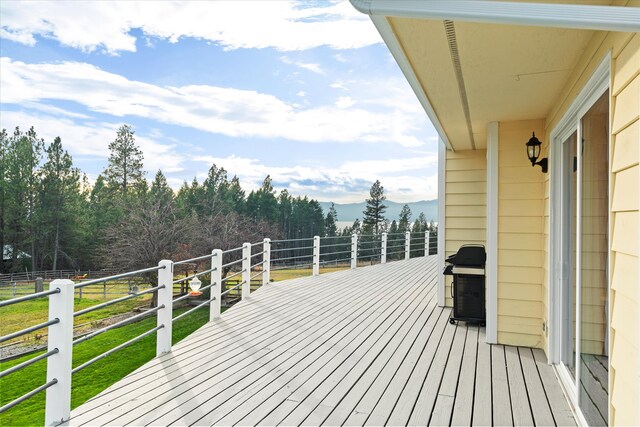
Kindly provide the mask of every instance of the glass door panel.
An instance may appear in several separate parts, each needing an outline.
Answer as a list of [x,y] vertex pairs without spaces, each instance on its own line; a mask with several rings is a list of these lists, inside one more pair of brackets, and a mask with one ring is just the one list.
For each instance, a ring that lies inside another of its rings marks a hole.
[[582,138],[579,157],[580,200],[579,213],[580,217],[579,256],[579,264],[578,285],[580,293],[580,329],[579,356],[575,363],[580,363],[578,391],[580,408],[590,425],[606,425],[608,410],[608,300],[608,274],[607,270],[608,258],[608,105],[609,95],[607,91],[588,111],[581,119],[580,128]]
[[563,302],[562,348],[561,357],[562,362],[575,381],[576,341],[576,312],[575,307],[577,299],[576,273],[577,199],[577,132],[575,132],[563,142],[563,197],[564,205],[563,240],[566,244],[565,258],[566,272],[562,294]]

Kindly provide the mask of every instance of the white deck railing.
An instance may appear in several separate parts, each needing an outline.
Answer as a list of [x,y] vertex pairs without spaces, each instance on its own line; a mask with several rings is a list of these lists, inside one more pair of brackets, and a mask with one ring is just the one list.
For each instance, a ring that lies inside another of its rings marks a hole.
[[[347,265],[353,269],[366,262],[386,263],[394,258],[401,259],[434,254],[437,246],[428,231],[423,233],[403,233],[304,238],[272,241],[267,238],[257,244],[246,243],[239,247],[224,251],[217,249],[206,255],[180,261],[163,260],[156,266],[78,283],[65,279],[53,280],[49,286],[49,290],[0,302],[0,308],[45,297],[49,298],[49,315],[47,321],[0,337],[2,343],[48,327],[48,347],[46,352],[1,372],[0,378],[21,370],[43,359],[47,359],[47,376],[44,384],[0,407],[0,414],[46,390],[45,425],[56,425],[69,419],[71,408],[71,387],[73,374],[149,335],[157,333],[156,356],[172,351],[172,323],[203,307],[210,306],[210,321],[220,317],[222,299],[235,291],[244,300],[251,294],[250,283],[259,279],[261,285],[269,285],[271,271],[295,268],[310,268],[312,276],[319,275],[322,267]],[[148,293],[157,293],[157,305],[149,310],[97,330],[73,340],[74,318]],[[74,291],[90,285],[157,273],[157,286],[74,312]],[[156,314],[157,322],[155,327],[111,349],[76,367],[72,367],[73,347],[103,333],[149,316]],[[173,305],[190,297],[189,293],[173,298],[174,285],[183,284],[204,275],[210,275],[210,284],[203,287],[199,291],[209,290],[209,296],[192,308],[174,317]],[[210,268],[179,279],[174,279],[174,266],[201,264],[210,261]],[[239,284],[225,289],[230,279],[239,277]]]

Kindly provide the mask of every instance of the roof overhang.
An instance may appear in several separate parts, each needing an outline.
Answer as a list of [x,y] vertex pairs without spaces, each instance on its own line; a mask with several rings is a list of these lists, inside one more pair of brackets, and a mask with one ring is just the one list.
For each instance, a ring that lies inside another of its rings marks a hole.
[[548,112],[588,43],[597,31],[640,31],[640,8],[594,5],[595,0],[588,4],[571,4],[468,0],[350,0],[356,9],[369,15],[407,79],[447,148],[459,150],[483,148],[486,141],[486,122],[544,118]]

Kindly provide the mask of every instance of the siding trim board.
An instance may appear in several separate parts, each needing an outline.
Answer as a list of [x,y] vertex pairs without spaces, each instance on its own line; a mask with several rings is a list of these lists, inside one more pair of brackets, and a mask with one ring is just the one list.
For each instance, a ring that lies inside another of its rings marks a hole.
[[445,307],[445,280],[444,275],[440,273],[444,270],[445,256],[446,232],[446,149],[445,142],[439,137],[438,150],[438,222],[437,245],[437,258],[439,275],[438,276],[438,289],[437,293],[439,306]]
[[496,344],[498,331],[498,188],[499,184],[498,175],[498,167],[499,153],[498,146],[499,124],[496,122],[490,122],[487,127],[487,205],[486,228],[486,238],[487,242],[486,249],[487,253],[486,272],[486,337],[487,343]]

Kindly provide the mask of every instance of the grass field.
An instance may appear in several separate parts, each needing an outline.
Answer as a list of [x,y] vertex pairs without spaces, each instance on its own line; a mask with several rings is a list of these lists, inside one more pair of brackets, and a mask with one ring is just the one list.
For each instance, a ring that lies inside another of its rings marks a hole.
[[[75,408],[156,356],[155,355],[155,334],[152,335],[99,361],[74,375],[72,383],[72,407]],[[73,367],[77,366],[106,351],[156,326],[156,318],[153,314],[150,318],[109,331],[77,345],[73,348]],[[0,335],[4,335],[31,325],[46,321],[48,314],[48,298],[36,300],[10,306],[0,309]],[[46,359],[29,367],[0,379],[0,407],[46,382]],[[42,425],[44,421],[44,411],[45,391],[0,415],[0,426],[27,425]],[[111,316],[129,311],[135,307],[149,304],[151,295],[144,296],[126,301],[75,318],[75,325],[89,325]],[[208,321],[208,309],[205,307],[173,323],[173,342],[176,343],[197,329]],[[271,280],[275,282],[311,275],[311,269],[290,269],[271,272]],[[75,298],[75,311],[104,302],[100,296],[95,298]],[[35,353],[0,364],[0,371],[8,369],[41,353]],[[331,267],[320,269],[321,274],[343,270],[349,266]],[[34,333],[27,338],[34,343],[45,340]],[[175,308],[174,317],[188,308]]]
[[[75,408],[156,356],[155,355],[155,333],[93,364],[74,375],[72,382],[72,408]],[[73,348],[73,367],[77,366],[106,351],[155,327],[157,319],[153,316],[139,322],[109,331],[77,345]],[[46,361],[44,360],[0,379],[0,406],[5,404],[46,382]],[[0,426],[44,425],[44,413],[45,391],[0,415]],[[209,315],[207,309],[203,308],[175,322],[173,326],[173,342],[176,343],[206,323]],[[4,370],[33,357],[38,354],[33,354],[0,364],[0,370]],[[187,309],[175,310],[174,317]]]

